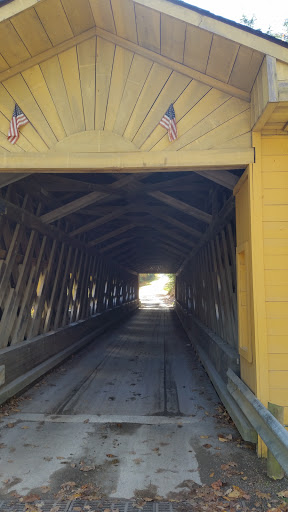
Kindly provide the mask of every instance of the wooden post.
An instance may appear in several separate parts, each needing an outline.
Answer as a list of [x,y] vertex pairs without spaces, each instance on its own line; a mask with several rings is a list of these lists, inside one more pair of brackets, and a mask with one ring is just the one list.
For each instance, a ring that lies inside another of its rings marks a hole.
[[[284,475],[284,471],[269,449],[268,448],[267,457],[267,473],[268,477],[274,480],[278,480],[283,479]],[[284,423],[284,407],[268,402],[268,409],[273,416],[283,425]]]

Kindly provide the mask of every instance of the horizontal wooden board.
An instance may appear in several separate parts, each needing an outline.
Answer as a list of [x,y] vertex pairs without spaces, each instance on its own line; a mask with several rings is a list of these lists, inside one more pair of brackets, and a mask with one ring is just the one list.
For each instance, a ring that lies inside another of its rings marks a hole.
[[286,335],[282,336],[267,336],[268,349],[268,353],[271,354],[287,354],[288,349],[287,348],[287,337]]
[[269,384],[270,388],[285,389],[288,395],[288,370],[286,371],[269,371]]
[[270,239],[265,237],[264,242],[264,254],[271,255],[273,255],[288,254],[288,239]]
[[281,269],[287,270],[288,268],[288,262],[287,255],[283,254],[285,255],[266,255],[264,259],[264,268],[266,269],[279,270],[283,270]]
[[[269,370],[275,371],[287,371],[288,365],[288,350],[286,354],[270,354],[268,358],[268,362]],[[287,389],[288,387],[288,381],[287,383]],[[288,400],[288,396],[287,394],[287,398]]]
[[271,388],[270,387],[269,394],[269,400],[270,402],[275,404],[284,406],[288,406],[288,394],[287,389]]
[[266,221],[264,222],[263,223],[263,229],[264,237],[272,239],[273,238],[279,239],[282,238],[286,239],[288,236],[288,221]]
[[[263,204],[266,205],[287,205],[288,203],[288,189],[286,188],[276,189],[278,188],[272,189],[264,189],[263,200]],[[288,172],[287,174],[287,179],[288,177]]]
[[267,221],[274,221],[272,222],[278,221],[276,222],[281,221],[287,222],[288,220],[288,206],[287,204],[285,205],[264,205],[263,208],[263,218],[264,222]]
[[264,274],[265,282],[266,285],[272,285],[276,286],[283,285],[288,285],[288,270],[266,270]]
[[[288,338],[288,317],[284,318],[267,318],[267,334],[271,336],[276,336],[280,335],[283,336],[287,336],[287,340]],[[287,344],[287,355],[288,353],[288,342]],[[288,302],[288,297],[287,299],[287,304]]]
[[[288,151],[288,137],[285,135],[281,136],[273,137],[268,137],[262,138],[262,147],[261,149],[262,153],[262,157],[274,155],[287,155]],[[288,113],[288,108],[287,110],[287,115]]]
[[[288,301],[288,288],[287,284],[282,284],[284,285],[266,285],[265,288],[265,293],[266,301],[272,301],[279,302]],[[267,263],[267,256],[265,259],[265,266],[268,265],[271,267],[274,265],[277,269],[277,264],[280,260],[279,267],[286,265],[285,271],[286,269],[287,271],[288,267],[287,262],[285,265],[285,256],[281,256],[283,257],[274,258],[274,262],[269,264],[269,260]]]
[[262,170],[264,173],[267,172],[282,172],[287,173],[287,156],[283,155],[279,155],[275,156],[265,156],[262,160]]

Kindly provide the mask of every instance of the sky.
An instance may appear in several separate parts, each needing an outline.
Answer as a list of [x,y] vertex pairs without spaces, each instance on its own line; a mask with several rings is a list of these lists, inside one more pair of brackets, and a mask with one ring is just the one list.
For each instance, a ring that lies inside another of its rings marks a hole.
[[226,0],[184,0],[185,2],[203,9],[207,10],[216,15],[221,16],[234,21],[239,22],[242,15],[245,14],[250,19],[254,14],[257,19],[254,26],[255,29],[260,29],[265,33],[270,27],[274,33],[282,32],[283,21],[288,17],[288,11],[287,0],[273,0],[273,2],[262,0],[240,0],[236,1]]

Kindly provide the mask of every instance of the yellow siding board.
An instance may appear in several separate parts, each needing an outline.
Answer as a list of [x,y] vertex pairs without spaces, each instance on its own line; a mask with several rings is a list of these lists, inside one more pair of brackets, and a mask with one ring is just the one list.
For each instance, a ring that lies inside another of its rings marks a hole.
[[242,103],[235,102],[235,98],[232,98],[206,118],[201,122],[197,124],[193,131],[189,131],[192,142],[185,147],[185,150],[194,149],[208,149],[217,146],[218,148],[218,143],[234,138],[242,133],[246,133],[249,125],[250,111],[247,111],[247,105],[243,105]]
[[13,26],[10,21],[6,21],[1,23],[0,37],[0,43],[1,53],[3,57],[9,66],[14,66],[30,57],[29,53],[23,42]]
[[272,335],[276,336],[281,335],[288,335],[288,318],[267,318],[267,334],[272,336]]
[[[264,274],[265,280],[265,284],[268,285],[272,285],[276,286],[283,285],[288,285],[288,269],[286,270],[279,270],[267,269]],[[268,311],[267,309],[267,313],[268,315]],[[287,313],[288,315],[288,310]]]
[[263,137],[262,140],[262,158],[265,158],[266,156],[275,155],[286,155],[287,157],[288,151],[288,137],[286,136],[282,136],[277,137]]
[[266,221],[288,221],[288,204],[284,205],[280,204],[282,205],[264,205],[263,208],[263,220]]
[[129,140],[133,140],[138,130],[157,97],[171,74],[171,70],[165,67],[155,63],[152,68],[146,81],[131,117],[124,133],[124,136]]
[[79,0],[61,0],[63,6],[74,35],[77,35],[88,30],[94,26],[94,20],[90,5],[89,0],[81,0],[79,3]]
[[217,35],[213,35],[213,38],[210,51],[206,73],[210,76],[219,80],[228,83],[232,69],[239,49],[239,45],[229,40]]
[[[192,80],[175,102],[174,104],[175,112],[177,123],[186,115],[188,111],[194,107],[198,101],[204,97],[210,89],[210,87],[195,80]],[[163,129],[161,126],[157,126],[155,129],[147,139],[141,148],[144,151],[148,151],[152,149],[161,139],[168,135],[163,133]]]
[[286,239],[278,239],[280,240],[274,239],[269,239],[265,237],[264,242],[264,250],[265,254],[270,255],[277,254],[275,255],[282,254],[288,254],[288,240]]
[[66,135],[70,135],[76,131],[71,111],[63,78],[58,58],[57,56],[48,60],[41,64],[41,69],[58,113],[61,120],[66,133]]
[[160,13],[150,8],[137,4],[135,4],[135,10],[138,40],[139,45],[157,53],[160,53]]
[[270,371],[269,374],[269,384],[270,388],[273,388],[286,390],[287,393],[288,391],[288,371]]
[[[287,284],[282,285],[272,284],[267,285],[265,286],[265,290],[266,300],[271,302],[273,301],[278,303],[279,302],[288,301],[288,288]],[[274,264],[275,266],[278,260],[279,262],[280,257],[276,257],[276,263],[274,260]],[[282,266],[281,262],[284,258],[282,256],[282,260],[280,260],[280,270]],[[284,270],[288,270],[288,266],[286,263],[286,269]],[[271,266],[270,268],[274,266],[271,262]],[[277,271],[277,266],[276,269]]]
[[52,47],[52,45],[35,10],[36,9],[29,9],[12,18],[11,22],[24,43],[28,50],[32,56],[36,55]]
[[185,46],[184,59],[184,64],[205,74],[207,66],[212,40],[212,34],[195,26],[187,25],[186,34]]
[[219,149],[238,148],[244,148],[251,147],[252,143],[251,132],[249,131],[225,141],[222,143],[218,143],[217,146]]
[[66,135],[61,121],[53,101],[50,94],[44,78],[39,66],[35,66],[23,72],[22,75],[30,90],[42,111],[46,118],[57,139],[59,140],[63,139]]
[[95,72],[96,68],[96,38],[92,38],[78,45],[77,48],[80,77],[85,123],[86,130],[94,130],[95,122],[95,95],[96,76]]
[[96,26],[112,33],[116,33],[113,15],[111,5],[109,0],[89,0],[90,4],[93,14]]
[[229,84],[239,88],[248,92],[250,91],[253,85],[260,66],[263,59],[263,55],[259,52],[245,46],[240,46],[233,68],[229,81]]
[[153,64],[151,61],[138,55],[134,55],[130,70],[125,87],[115,122],[114,128],[114,132],[122,136],[137,102],[150,71]]
[[182,75],[176,72],[173,72],[164,87],[149,113],[145,119],[141,127],[133,140],[133,141],[137,147],[141,147],[151,132],[159,123],[159,121],[163,116],[170,104],[170,103],[174,103],[177,98],[183,91],[187,86],[189,82],[189,78]]
[[85,130],[85,125],[80,80],[78,62],[76,46],[59,55],[59,60],[64,81],[71,110],[75,125],[76,131],[80,132]]
[[271,354],[286,354],[288,351],[288,344],[287,337],[286,335],[284,336],[268,336],[268,353]]
[[184,56],[184,46],[186,31],[186,23],[161,13],[161,54],[169,58],[177,61],[182,63]]
[[[269,362],[269,370],[271,371],[275,370],[276,371],[287,371],[288,365],[288,353],[286,354],[269,354],[268,360]],[[288,384],[287,382],[287,386],[288,388]]]
[[[176,150],[181,148],[191,142],[190,136],[190,132],[196,125],[229,99],[230,98],[227,94],[215,89],[212,89],[177,123],[178,136],[178,140],[169,145],[169,140],[165,137],[152,149],[155,150],[160,151],[164,149]],[[163,136],[166,129],[162,128]]]
[[264,268],[267,269],[278,270],[282,270],[282,269],[286,270],[288,269],[288,265],[287,256],[282,254],[280,255],[267,255],[266,253],[264,263]]
[[95,130],[104,130],[107,103],[109,94],[112,70],[115,51],[115,45],[101,38],[97,38],[97,51],[96,74],[96,99],[95,122]]
[[288,425],[288,407],[285,407],[284,410],[284,424],[287,425]]
[[118,0],[111,0],[111,2],[116,29],[117,35],[132,42],[137,43],[137,34],[135,17],[134,6],[133,0],[121,0],[121,2]]
[[263,173],[263,188],[266,189],[279,189],[288,188],[288,172],[275,172],[271,173],[265,172],[267,173]]
[[267,238],[274,238],[278,239],[283,238],[287,238],[288,234],[288,222],[274,221],[276,222],[270,221],[272,222],[266,221],[268,222],[263,222],[263,228],[264,236]]
[[[53,147],[57,140],[55,136],[40,109],[23,78],[21,75],[17,75],[7,80],[3,84],[18,105],[20,105],[28,119],[47,145],[49,147]],[[33,140],[30,141],[33,145]]]
[[288,190],[287,188],[277,189],[278,188],[272,189],[264,189],[263,198],[263,204],[266,205],[283,205],[287,204]]
[[275,404],[283,406],[287,406],[288,402],[288,394],[287,389],[271,388],[270,387],[269,397],[269,401]]
[[[277,302],[272,302],[266,301],[266,308],[267,318],[272,319],[284,319],[288,320],[288,301],[275,303]],[[286,277],[287,281],[286,281],[288,284],[288,269],[286,272]],[[288,337],[287,339],[287,349],[288,347]]]
[[118,110],[120,106],[123,93],[126,83],[127,79],[130,69],[133,57],[133,53],[129,51],[117,46],[116,48],[112,73],[110,90],[105,123],[105,129],[108,130],[113,131],[114,126],[117,116]]
[[42,2],[36,4],[35,9],[47,33],[49,38],[54,46],[57,45],[70,38],[74,36],[70,26],[64,10],[60,1],[61,0],[48,0],[50,1]]
[[9,67],[9,66],[1,54],[0,55],[0,72],[7,70]]

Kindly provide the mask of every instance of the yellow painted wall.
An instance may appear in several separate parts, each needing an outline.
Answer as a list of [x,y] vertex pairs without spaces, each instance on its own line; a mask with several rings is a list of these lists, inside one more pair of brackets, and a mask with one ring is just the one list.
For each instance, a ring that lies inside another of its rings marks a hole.
[[269,401],[276,404],[285,406],[285,423],[288,424],[288,136],[261,136],[261,149],[263,224],[264,272],[266,320],[267,334]]

